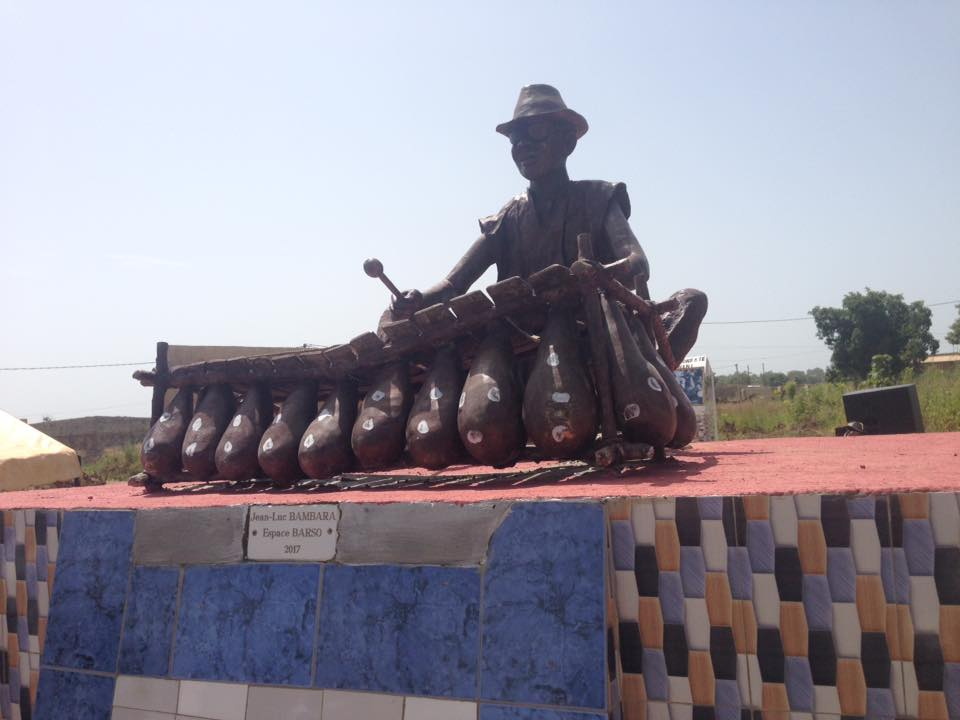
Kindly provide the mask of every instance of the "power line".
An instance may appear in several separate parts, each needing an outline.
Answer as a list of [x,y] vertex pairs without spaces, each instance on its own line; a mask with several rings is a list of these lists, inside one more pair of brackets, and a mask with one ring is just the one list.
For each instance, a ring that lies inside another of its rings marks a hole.
[[[813,316],[809,315],[798,317],[783,318],[771,319],[758,319],[725,321],[705,321],[700,324],[704,325],[723,325],[744,324],[767,323],[790,322],[812,320]],[[935,307],[960,303],[960,300],[951,300],[933,303],[924,303],[928,307]]]
[[8,367],[0,368],[0,371],[23,371],[46,370],[53,370],[87,368],[120,367],[129,366],[152,365],[156,361],[139,362],[110,363],[50,366],[18,367]]

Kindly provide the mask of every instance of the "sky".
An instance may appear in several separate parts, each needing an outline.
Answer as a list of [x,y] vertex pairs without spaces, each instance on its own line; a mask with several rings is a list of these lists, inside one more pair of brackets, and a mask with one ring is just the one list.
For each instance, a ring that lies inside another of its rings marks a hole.
[[[631,225],[651,261],[651,294],[659,299],[685,286],[705,290],[711,310],[692,354],[706,354],[717,371],[825,367],[830,358],[811,321],[727,325],[728,321],[804,317],[813,306],[838,306],[845,293],[869,287],[932,303],[960,300],[960,2],[803,1],[603,2],[245,2],[241,1],[59,2],[0,0],[0,368],[126,363],[151,367],[156,343],[270,346],[339,343],[374,327],[390,296],[360,270],[364,258],[378,256],[392,280],[404,288],[429,286],[443,277],[478,234],[477,218],[493,213],[525,186],[495,125],[510,118],[521,85],[552,83],[591,126],[567,164],[572,178],[624,181],[632,201]],[[130,378],[135,366],[0,372],[0,408],[22,418],[149,414],[150,392]],[[933,308],[934,334],[941,340],[958,312],[948,303]]]

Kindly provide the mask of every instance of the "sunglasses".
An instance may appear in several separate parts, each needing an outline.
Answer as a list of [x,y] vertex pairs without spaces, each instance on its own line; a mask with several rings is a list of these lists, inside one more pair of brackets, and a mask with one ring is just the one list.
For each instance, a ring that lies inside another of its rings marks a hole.
[[543,142],[552,136],[557,129],[557,123],[549,121],[534,121],[536,122],[523,123],[512,128],[508,136],[511,144],[516,145],[522,141],[537,142]]

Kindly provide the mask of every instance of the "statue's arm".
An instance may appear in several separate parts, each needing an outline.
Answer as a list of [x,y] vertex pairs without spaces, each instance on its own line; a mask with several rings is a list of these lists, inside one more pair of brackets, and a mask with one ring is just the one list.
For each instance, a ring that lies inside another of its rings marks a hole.
[[613,256],[617,259],[611,267],[618,279],[629,287],[634,288],[646,297],[645,289],[650,273],[648,260],[640,244],[629,225],[628,221],[619,203],[611,202],[604,220],[604,228]]

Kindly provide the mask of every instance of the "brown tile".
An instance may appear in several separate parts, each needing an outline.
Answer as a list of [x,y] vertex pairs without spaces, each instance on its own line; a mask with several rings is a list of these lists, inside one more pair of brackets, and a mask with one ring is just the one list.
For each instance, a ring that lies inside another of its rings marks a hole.
[[941,605],[940,610],[940,638],[944,661],[954,663],[960,662],[960,605]]
[[38,618],[38,635],[39,649],[42,656],[42,654],[44,649],[48,618],[43,616]]
[[715,678],[710,653],[706,651],[689,651],[688,673],[693,705],[712,706],[715,701]]
[[26,527],[25,540],[25,559],[27,564],[35,564],[36,560],[36,544],[35,527],[31,526]]
[[48,563],[47,581],[48,585],[48,591],[51,598],[53,597],[54,583],[54,579],[55,575],[56,567],[55,563]]
[[890,605],[886,606],[886,634],[891,660],[913,661],[914,634],[909,605]]
[[711,627],[731,627],[733,623],[732,597],[727,574],[719,572],[707,572],[706,577],[706,587],[705,596],[709,620]]
[[608,516],[610,520],[629,520],[631,516],[631,501],[627,500],[610,501],[607,505]]
[[780,608],[780,631],[784,654],[788,656],[797,656],[806,657],[808,653],[808,629],[804,607],[801,602],[795,602],[781,601]]
[[639,602],[639,626],[643,648],[663,649],[663,619],[659,599],[650,597],[640,597]]
[[757,654],[757,626],[754,614],[752,602],[748,600],[734,600],[733,605],[733,631],[736,649],[738,654]]
[[866,688],[864,675],[860,659],[852,659],[846,658],[837,660],[837,687],[842,715],[866,716]]
[[785,685],[781,683],[763,683],[762,690],[762,708],[765,717],[767,712],[776,713],[786,713],[790,710],[788,697]]
[[745,517],[748,520],[764,520],[769,519],[769,497],[765,495],[749,495],[742,497]]
[[899,495],[899,500],[902,517],[905,519],[927,519],[929,514],[929,493],[908,493]]
[[921,720],[948,720],[948,712],[943,691],[920,691],[918,702],[918,718]]
[[30,692],[31,702],[34,706],[36,703],[36,697],[39,678],[39,671],[35,670],[31,670],[30,675],[30,686],[29,688]]
[[6,600],[7,596],[6,587],[6,581],[2,578],[0,578],[0,601],[2,601],[2,607],[0,610],[5,610],[6,606]]
[[16,584],[16,604],[18,615],[22,618],[26,618],[28,610],[28,597],[26,581],[24,580],[18,580]]
[[802,571],[805,574],[826,574],[827,566],[827,551],[824,533],[820,521],[806,519],[798,521],[798,547]]
[[622,694],[623,720],[646,720],[646,705],[647,701],[642,674],[623,674],[622,679]]
[[7,642],[8,662],[10,667],[19,667],[19,651],[20,651],[17,634],[13,633],[9,633]]
[[886,599],[880,575],[857,575],[856,580],[856,603],[860,625],[863,632],[886,632]]
[[658,567],[659,571],[679,571],[680,563],[680,547],[677,529],[674,520],[657,520],[655,531],[655,549]]

